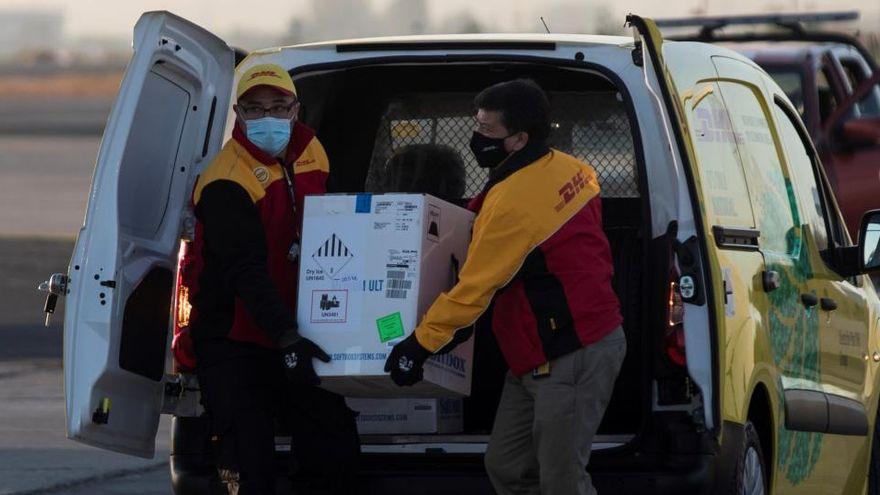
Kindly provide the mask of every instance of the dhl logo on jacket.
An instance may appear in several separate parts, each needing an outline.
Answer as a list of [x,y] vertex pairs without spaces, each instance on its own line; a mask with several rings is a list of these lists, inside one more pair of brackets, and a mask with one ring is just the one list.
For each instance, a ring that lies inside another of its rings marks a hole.
[[594,169],[569,155],[546,147],[526,146],[493,171],[487,190],[472,202],[472,209],[478,211],[466,262],[461,269],[458,282],[449,292],[441,294],[428,311],[415,332],[419,342],[433,352],[438,352],[453,341],[457,331],[473,324],[495,299],[491,325],[511,371],[517,376],[602,338],[622,323],[618,300],[612,288],[613,263],[609,244],[602,228],[600,189]]
[[[197,180],[193,194],[197,220],[195,238],[181,266],[183,283],[189,288],[192,306],[191,325],[194,340],[222,337],[272,348],[278,335],[295,323],[297,267],[288,257],[291,245],[299,240],[304,195],[323,194],[329,172],[328,158],[313,130],[296,122],[283,164],[292,178],[296,208],[291,201],[291,194],[281,163],[252,144],[237,125],[232,137]],[[264,263],[267,273],[248,272],[250,267]],[[239,297],[244,290],[248,297]]]

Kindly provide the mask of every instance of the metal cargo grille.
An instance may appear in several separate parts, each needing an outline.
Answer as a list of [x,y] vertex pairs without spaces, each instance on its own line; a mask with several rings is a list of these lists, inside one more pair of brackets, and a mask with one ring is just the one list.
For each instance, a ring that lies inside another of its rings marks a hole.
[[[450,148],[459,154],[465,168],[465,197],[472,197],[480,192],[488,177],[488,171],[477,166],[468,146],[474,127],[473,94],[455,93],[406,94],[392,101],[382,117],[365,186],[366,191],[381,192],[398,191],[388,178],[395,176],[389,169],[389,161],[398,150],[410,145],[439,145]],[[638,197],[637,170],[629,120],[619,94],[615,92],[587,92],[583,93],[550,93],[553,128],[549,143],[551,147],[573,155],[593,166],[597,172],[601,184],[603,197]]]

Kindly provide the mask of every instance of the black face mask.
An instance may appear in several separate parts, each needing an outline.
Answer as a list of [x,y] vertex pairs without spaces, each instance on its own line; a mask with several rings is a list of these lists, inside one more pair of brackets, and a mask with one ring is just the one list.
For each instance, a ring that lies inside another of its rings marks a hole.
[[478,165],[482,168],[492,168],[496,166],[506,159],[510,153],[505,150],[504,144],[504,140],[514,134],[501,138],[490,138],[474,130],[471,138],[469,146],[476,159]]

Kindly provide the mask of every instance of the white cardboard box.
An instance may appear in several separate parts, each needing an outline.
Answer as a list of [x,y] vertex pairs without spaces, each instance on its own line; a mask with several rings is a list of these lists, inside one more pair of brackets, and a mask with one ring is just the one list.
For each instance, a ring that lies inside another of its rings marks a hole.
[[460,433],[463,429],[462,398],[412,399],[369,399],[347,398],[348,406],[359,413],[357,420],[358,433],[363,434],[449,434]]
[[331,363],[314,362],[323,387],[349,397],[436,397],[469,395],[473,350],[473,337],[450,353],[433,357],[425,364],[424,380],[414,387],[398,388],[382,368],[392,347],[413,331],[417,323],[440,293],[453,287],[456,274],[455,265],[464,264],[474,217],[472,212],[430,196],[421,194],[341,194],[305,197],[297,315],[300,333],[320,345],[332,358]]

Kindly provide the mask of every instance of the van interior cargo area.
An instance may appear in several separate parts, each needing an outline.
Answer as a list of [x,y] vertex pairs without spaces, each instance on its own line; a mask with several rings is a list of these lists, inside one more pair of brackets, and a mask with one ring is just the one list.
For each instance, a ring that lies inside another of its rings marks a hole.
[[[329,192],[426,192],[463,205],[483,189],[488,170],[479,168],[467,147],[474,127],[473,97],[483,88],[498,82],[519,78],[531,78],[547,91],[552,110],[551,146],[586,161],[596,168],[602,188],[604,227],[611,246],[615,268],[613,284],[621,302],[628,352],[598,435],[630,439],[642,428],[651,408],[651,378],[658,341],[665,319],[666,294],[648,299],[645,294],[659,294],[658,287],[668,286],[669,263],[665,257],[647,257],[645,238],[650,229],[646,195],[640,177],[641,158],[631,121],[634,117],[625,95],[608,79],[596,73],[543,64],[505,62],[488,66],[484,64],[390,65],[365,67],[296,69],[293,74],[302,103],[301,120],[314,129],[327,151],[331,165]],[[438,437],[433,441],[485,442],[492,425],[507,369],[485,315],[477,324],[472,394],[464,401],[464,435]],[[429,442],[432,435],[364,437],[364,444]]]

